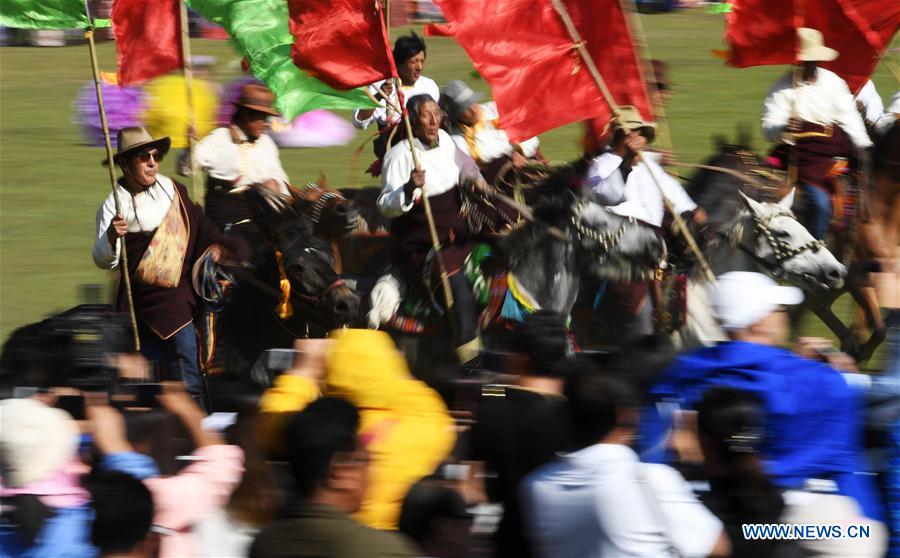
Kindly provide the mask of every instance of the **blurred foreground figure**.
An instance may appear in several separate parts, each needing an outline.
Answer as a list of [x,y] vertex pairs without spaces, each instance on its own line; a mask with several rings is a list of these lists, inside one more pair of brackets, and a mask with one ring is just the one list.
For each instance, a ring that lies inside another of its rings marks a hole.
[[296,416],[288,427],[286,450],[299,498],[288,514],[288,518],[263,529],[251,547],[250,556],[254,558],[307,557],[353,558],[364,557],[381,558],[415,556],[416,552],[399,534],[376,530],[359,523],[349,516],[361,507],[368,486],[371,457],[359,435],[360,415],[352,404],[342,399],[326,397],[314,402]]
[[853,154],[853,147],[864,149],[872,145],[863,120],[857,109],[855,100],[845,81],[833,72],[818,67],[818,63],[834,60],[840,54],[835,50],[825,46],[822,33],[812,28],[798,28],[797,33],[798,51],[797,58],[802,74],[797,84],[793,85],[792,70],[781,77],[771,88],[765,100],[762,118],[762,129],[767,139],[778,144],[773,154],[781,161],[782,168],[788,168],[792,150],[796,156],[797,175],[803,195],[799,197],[797,207],[802,222],[814,237],[822,240],[827,233],[833,211],[832,197],[836,192],[831,176],[837,164],[835,157],[848,158]]
[[883,555],[886,539],[883,509],[862,446],[864,398],[858,390],[848,384],[843,375],[829,365],[799,356],[779,347],[787,339],[788,319],[783,306],[801,303],[803,296],[799,289],[779,286],[765,275],[749,272],[730,272],[718,278],[712,297],[715,315],[731,340],[681,356],[651,391],[654,405],[646,408],[642,429],[645,458],[656,461],[668,461],[664,440],[677,417],[677,409],[694,409],[706,389],[717,387],[737,388],[753,394],[764,403],[768,436],[760,447],[766,472],[784,492],[786,507],[782,520],[789,523],[867,524],[871,526],[870,539],[854,539],[801,541],[805,550],[835,556],[874,557]]
[[[130,269],[132,296],[137,317],[142,352],[149,360],[157,362],[173,376],[184,381],[190,394],[198,402],[202,400],[203,389],[198,366],[196,334],[193,320],[197,302],[191,279],[192,266],[209,252],[218,258],[220,234],[205,216],[202,209],[191,200],[185,187],[160,173],[160,164],[171,144],[169,137],[154,139],[144,128],[124,128],[117,133],[117,152],[111,161],[121,168],[124,176],[118,180],[117,191],[123,215],[117,215],[113,193],[107,196],[97,213],[93,260],[100,269],[118,270],[122,245],[119,237],[124,237]],[[123,283],[121,280],[115,302],[117,311],[129,312]]]
[[641,463],[631,445],[637,432],[638,398],[632,386],[622,379],[589,374],[571,382],[570,401],[574,432],[580,449],[538,469],[523,481],[521,489],[531,536],[537,544],[538,555],[545,557],[632,557],[637,558],[674,556],[695,557],[730,557],[730,545],[719,520],[697,500],[688,484],[675,469],[664,465]]
[[413,378],[403,357],[386,332],[350,329],[332,332],[330,340],[298,340],[299,356],[294,368],[277,377],[273,386],[264,395],[260,406],[270,446],[275,452],[289,450],[291,437],[282,442],[291,415],[304,409],[323,394],[348,400],[359,409],[359,438],[371,456],[368,485],[360,508],[355,513],[355,519],[375,529],[396,529],[402,502],[411,486],[423,477],[433,474],[450,453],[455,442],[454,423],[439,395],[425,384]]

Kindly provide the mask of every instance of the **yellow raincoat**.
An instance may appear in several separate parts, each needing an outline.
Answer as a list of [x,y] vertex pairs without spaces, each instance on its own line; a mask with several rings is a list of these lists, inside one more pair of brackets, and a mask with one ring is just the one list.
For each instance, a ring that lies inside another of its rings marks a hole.
[[[402,501],[411,486],[422,477],[434,473],[439,464],[449,456],[455,442],[454,422],[439,395],[425,384],[412,376],[402,355],[386,333],[372,330],[348,330],[333,334],[336,340],[328,359],[325,395],[344,398],[358,407],[361,420],[359,435],[372,457],[369,473],[369,486],[361,508],[354,517],[361,522],[376,529],[396,529]],[[318,386],[308,378],[281,374],[261,400],[261,411],[272,419],[284,414],[297,412],[321,395]],[[271,440],[280,434],[279,421],[268,420],[267,438]]]

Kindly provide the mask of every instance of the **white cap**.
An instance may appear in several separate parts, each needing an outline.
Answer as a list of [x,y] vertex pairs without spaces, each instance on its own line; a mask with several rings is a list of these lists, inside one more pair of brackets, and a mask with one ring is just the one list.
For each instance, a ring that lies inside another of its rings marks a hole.
[[79,430],[77,424],[68,413],[59,409],[49,407],[33,399],[10,399],[0,402],[0,470],[5,484],[12,487],[21,487],[50,477],[76,456],[79,442]]
[[711,289],[711,297],[715,314],[723,329],[727,331],[744,329],[755,324],[782,305],[796,305],[803,301],[804,296],[801,290],[795,287],[781,286],[769,277],[760,273],[735,271],[726,273],[717,278],[717,282]]

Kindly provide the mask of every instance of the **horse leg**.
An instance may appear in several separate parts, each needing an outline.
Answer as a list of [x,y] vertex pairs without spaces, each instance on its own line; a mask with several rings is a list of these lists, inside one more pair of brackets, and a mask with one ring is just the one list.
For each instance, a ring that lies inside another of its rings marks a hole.
[[886,329],[873,288],[857,284],[851,284],[848,290],[856,303],[863,310],[870,333],[869,338],[858,347],[857,354],[851,354],[859,363],[868,360],[877,348],[884,340],[886,336]]
[[859,349],[858,343],[852,332],[835,314],[832,308],[834,302],[843,291],[834,291],[821,300],[811,304],[809,307],[813,312],[837,337],[840,343],[841,350],[853,356]]

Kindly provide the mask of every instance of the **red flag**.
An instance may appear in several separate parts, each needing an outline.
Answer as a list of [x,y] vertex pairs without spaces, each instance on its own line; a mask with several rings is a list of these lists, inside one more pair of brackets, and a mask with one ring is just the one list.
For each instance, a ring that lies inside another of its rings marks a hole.
[[127,85],[153,78],[183,67],[183,59],[181,48],[180,4],[178,0],[115,0],[112,6],[111,21],[116,43],[120,85]]
[[881,2],[870,0],[795,0],[796,4],[788,0],[734,0],[732,12],[727,16],[726,41],[732,45],[728,64],[736,67],[794,64],[796,48],[796,28],[801,27],[813,28],[822,32],[826,45],[839,51],[840,55],[836,60],[820,64],[846,80],[854,94],[865,84],[900,25],[900,2],[893,1]]
[[[512,141],[520,141],[571,122],[597,117],[609,118],[610,110],[550,0],[437,0],[456,39],[468,53],[478,71],[491,86],[500,115],[500,123]],[[573,21],[617,104],[636,106],[644,118],[650,118],[651,112],[625,16],[618,0],[563,0]]]
[[292,54],[295,65],[336,89],[350,89],[372,83],[397,74],[383,21],[380,2],[372,0],[288,0],[290,15],[290,31],[294,38]]

